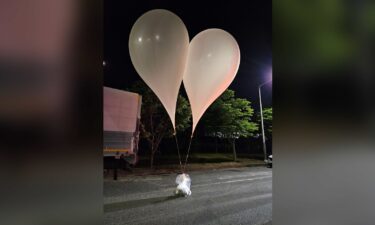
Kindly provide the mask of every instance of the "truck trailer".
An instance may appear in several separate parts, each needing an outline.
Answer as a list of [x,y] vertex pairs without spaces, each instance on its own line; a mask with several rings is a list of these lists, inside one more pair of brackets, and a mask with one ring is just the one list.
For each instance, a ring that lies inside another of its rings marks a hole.
[[128,164],[133,165],[137,164],[137,158],[139,135],[139,129],[141,113],[142,96],[136,93],[105,87],[104,86],[103,99],[103,145],[104,167],[106,168],[113,167],[114,159],[120,157],[125,160]]

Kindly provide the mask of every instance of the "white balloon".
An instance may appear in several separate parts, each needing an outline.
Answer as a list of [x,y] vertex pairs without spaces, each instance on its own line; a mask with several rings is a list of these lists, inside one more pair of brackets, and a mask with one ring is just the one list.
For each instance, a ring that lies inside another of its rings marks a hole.
[[188,32],[182,20],[176,15],[169,11],[161,9],[156,9],[147,12],[140,17],[134,24],[130,33],[129,42],[129,49],[131,60],[137,72],[145,82],[153,91],[158,97],[165,108],[170,118],[175,129],[175,118],[176,104],[180,86],[182,81],[185,68],[189,45],[189,39]]
[[198,122],[206,110],[228,87],[234,79],[239,67],[240,59],[240,49],[235,39],[226,31],[219,29],[208,29],[196,35],[190,43],[186,69],[183,79],[183,82],[188,96],[192,111],[193,119],[193,125],[192,134],[193,134]]

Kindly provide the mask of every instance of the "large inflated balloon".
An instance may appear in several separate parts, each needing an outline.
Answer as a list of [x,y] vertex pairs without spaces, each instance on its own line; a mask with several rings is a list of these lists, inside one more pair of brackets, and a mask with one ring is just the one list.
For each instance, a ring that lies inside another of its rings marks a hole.
[[228,87],[234,79],[239,67],[240,59],[240,52],[239,47],[235,39],[226,31],[219,29],[208,29],[197,34],[190,43],[186,71],[184,75],[183,81],[191,106],[193,118],[193,126],[192,132],[193,134],[198,122],[206,110]]
[[176,105],[179,89],[182,81],[185,68],[189,45],[189,38],[187,30],[184,24],[180,18],[171,12],[163,9],[155,9],[147,12],[140,17],[135,23],[132,28],[129,39],[129,49],[131,60],[137,72],[145,82],[153,91],[158,97],[165,108],[172,122],[175,129],[175,117]]

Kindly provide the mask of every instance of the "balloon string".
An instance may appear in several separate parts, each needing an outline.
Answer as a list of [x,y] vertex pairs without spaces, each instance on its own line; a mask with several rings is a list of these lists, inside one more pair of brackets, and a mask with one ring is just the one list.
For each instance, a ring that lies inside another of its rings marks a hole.
[[185,170],[187,163],[188,158],[191,147],[191,146],[193,135],[191,135],[188,148],[185,160],[183,171],[185,171]]
[[181,171],[183,174],[183,169],[182,164],[180,152],[176,133],[175,131],[174,133],[173,136],[174,134],[177,149],[178,155],[180,166]]

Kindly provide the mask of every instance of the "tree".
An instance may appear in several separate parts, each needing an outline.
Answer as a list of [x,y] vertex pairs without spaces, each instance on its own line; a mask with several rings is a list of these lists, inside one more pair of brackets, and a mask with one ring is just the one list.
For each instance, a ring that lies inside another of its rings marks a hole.
[[235,142],[237,138],[244,137],[248,137],[253,136],[258,129],[258,124],[251,121],[254,111],[251,106],[251,102],[246,99],[240,98],[235,98],[235,92],[232,90],[226,90],[209,108],[206,113],[202,119],[202,123],[204,123],[207,135],[218,138],[228,139],[231,142],[233,151],[233,157],[236,162],[237,156],[235,146]]
[[[159,146],[163,138],[173,136],[173,129],[172,124],[168,115],[165,109],[158,98],[153,92],[143,81],[138,81],[140,82],[135,82],[130,91],[138,92],[142,97],[141,121],[140,128],[141,134],[141,138],[144,138],[148,143],[150,147],[150,167],[153,168],[154,162],[154,157],[159,148]],[[183,131],[190,127],[191,123],[191,113],[190,106],[188,102],[183,96],[179,95],[177,100],[176,117],[176,131]]]

